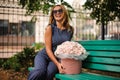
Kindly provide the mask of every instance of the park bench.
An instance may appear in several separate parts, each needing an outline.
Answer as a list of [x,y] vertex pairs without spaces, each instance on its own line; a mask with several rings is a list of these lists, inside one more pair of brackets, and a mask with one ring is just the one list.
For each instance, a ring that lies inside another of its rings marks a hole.
[[[82,66],[84,69],[97,70],[102,71],[106,71],[111,73],[115,73],[119,74],[120,72],[120,40],[90,40],[88,41],[78,41],[79,43],[83,45],[85,49],[89,52],[89,55],[86,60],[83,61]],[[79,74],[72,75],[66,74],[61,74],[59,73],[55,75],[55,78],[58,80],[120,80],[120,77],[115,77],[101,74],[88,72],[85,71],[84,73],[83,71]],[[33,69],[32,67],[27,68],[29,69],[29,71]]]
[[[83,65],[82,67],[86,69],[94,70],[105,71],[112,73],[116,73],[120,75],[120,40],[92,40],[88,41],[78,41],[79,43],[83,45],[85,49],[89,52],[89,55],[87,59],[83,61]],[[95,73],[88,72],[84,71],[86,72],[83,72],[79,74],[72,75],[64,74],[57,74],[56,73],[55,78],[59,80],[59,79],[62,80],[120,80],[120,77],[116,77]]]

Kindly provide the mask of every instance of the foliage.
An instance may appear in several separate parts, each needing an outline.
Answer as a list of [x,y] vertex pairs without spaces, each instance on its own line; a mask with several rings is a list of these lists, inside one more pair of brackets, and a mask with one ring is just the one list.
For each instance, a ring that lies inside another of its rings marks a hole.
[[6,60],[7,59],[0,58],[0,67],[2,67],[2,65]]
[[9,69],[15,69],[16,71],[20,70],[21,65],[18,63],[18,60],[16,56],[13,57],[9,59],[2,65],[4,67],[2,68]]
[[35,51],[39,51],[42,47],[43,49],[44,44],[42,43],[33,43],[32,46],[35,50]]
[[34,62],[33,63],[34,59],[34,58],[37,52],[34,51],[37,50],[41,50],[39,49],[43,48],[43,44],[41,43],[34,43],[35,45],[31,47],[33,48],[28,47],[24,48],[23,51],[17,53],[17,54],[10,58],[6,60],[3,59],[1,60],[0,61],[1,66],[5,69],[14,69],[15,71],[28,70],[26,69],[30,66],[33,66]]
[[94,20],[95,18],[98,24],[99,22],[105,24],[106,24],[110,21],[112,21],[116,19],[116,18],[120,19],[120,0],[87,0],[85,4],[83,6],[84,8],[92,11],[90,15]]
[[5,69],[15,69],[13,70],[18,71],[22,69],[22,68],[27,69],[29,65],[30,66],[33,65],[33,61],[35,54],[34,48],[30,48],[26,47],[25,49],[24,47],[24,50],[18,53],[12,57],[7,60],[7,61],[3,63],[2,67]]
[[[30,15],[32,13],[37,12],[35,11],[40,11],[40,10],[44,12],[42,13],[48,14],[50,10],[49,9],[53,6],[59,3],[64,5],[68,8],[69,12],[74,12],[74,10],[71,5],[70,5],[66,2],[63,0],[18,0],[20,5],[23,5],[21,6],[27,10],[27,14]],[[56,1],[57,1],[57,2],[56,3]]]

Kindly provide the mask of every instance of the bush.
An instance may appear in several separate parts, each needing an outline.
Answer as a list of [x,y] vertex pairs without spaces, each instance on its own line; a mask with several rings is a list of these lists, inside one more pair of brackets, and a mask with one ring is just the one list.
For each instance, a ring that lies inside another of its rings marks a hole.
[[21,66],[19,63],[19,62],[16,56],[13,57],[9,59],[5,62],[4,63],[3,65],[2,65],[4,69],[14,69],[15,71],[19,71]]
[[37,43],[35,43],[33,47],[32,45],[32,48],[28,47],[24,48],[23,51],[17,53],[17,54],[10,58],[5,61],[0,60],[0,64],[2,64],[2,67],[5,69],[14,69],[16,71],[22,71],[20,70],[24,71],[22,70],[28,70],[26,69],[30,66],[33,66],[34,62],[34,58],[37,52],[36,51],[36,50],[40,50],[40,48],[43,48],[43,44]]
[[30,48],[26,47],[25,49],[24,47],[24,50],[18,53],[12,57],[7,60],[7,61],[3,63],[2,67],[5,69],[14,69],[16,71],[20,71],[22,68],[24,70],[28,68],[28,66],[32,66],[33,65],[33,61],[35,56],[35,52],[34,48]]
[[2,67],[3,63],[8,59],[0,58],[0,59],[0,67]]
[[36,52],[40,50],[42,47],[43,49],[44,44],[42,43],[33,43],[32,46],[35,50]]

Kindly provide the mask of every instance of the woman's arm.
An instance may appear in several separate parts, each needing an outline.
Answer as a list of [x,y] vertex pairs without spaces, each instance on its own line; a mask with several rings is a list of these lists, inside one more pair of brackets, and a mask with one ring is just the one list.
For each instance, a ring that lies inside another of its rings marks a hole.
[[48,26],[47,27],[45,33],[45,42],[46,50],[47,54],[51,60],[55,63],[58,68],[60,73],[63,73],[62,65],[58,62],[53,53],[52,48],[52,29],[50,25]]

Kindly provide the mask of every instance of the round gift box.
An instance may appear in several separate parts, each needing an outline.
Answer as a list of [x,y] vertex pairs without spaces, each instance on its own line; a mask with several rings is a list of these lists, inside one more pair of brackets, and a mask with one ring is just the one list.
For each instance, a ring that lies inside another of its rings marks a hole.
[[82,65],[82,61],[73,59],[65,58],[67,59],[61,59],[61,63],[63,66],[65,74],[79,74],[81,71]]

